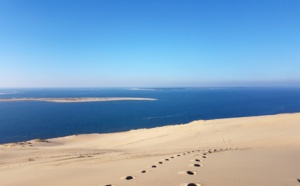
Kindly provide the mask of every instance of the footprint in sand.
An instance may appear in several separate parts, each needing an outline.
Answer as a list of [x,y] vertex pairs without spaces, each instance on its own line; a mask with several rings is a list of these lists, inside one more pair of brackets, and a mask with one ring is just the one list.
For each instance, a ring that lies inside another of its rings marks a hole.
[[141,173],[147,173],[149,171],[146,170],[142,170]]
[[187,171],[186,174],[191,175],[195,175],[197,173],[192,171]]
[[187,186],[202,186],[200,184],[192,183],[188,183]]
[[125,176],[127,177],[123,177],[122,179],[129,180],[131,180],[135,178],[134,176]]
[[300,179],[298,179],[297,180],[300,184]]
[[163,164],[163,162],[158,162],[159,164]]
[[202,156],[202,158],[206,158],[206,156]]
[[178,174],[182,174],[191,175],[195,175],[196,173],[197,172],[189,171],[180,171],[182,172],[178,172]]
[[201,167],[203,165],[199,164],[192,164],[191,166],[197,167]]
[[152,165],[151,168],[157,168],[157,166],[156,165]]
[[200,162],[200,160],[198,159],[194,159],[190,161]]
[[180,157],[178,156],[182,156],[178,154],[177,156]]

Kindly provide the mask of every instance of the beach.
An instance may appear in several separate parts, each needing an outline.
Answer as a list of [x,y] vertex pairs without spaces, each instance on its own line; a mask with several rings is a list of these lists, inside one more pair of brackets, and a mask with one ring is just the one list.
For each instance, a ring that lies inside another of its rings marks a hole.
[[47,102],[66,103],[71,103],[88,102],[93,102],[112,101],[154,101],[157,99],[151,98],[142,98],[124,97],[111,97],[99,98],[89,97],[87,98],[0,98],[0,102],[11,102],[30,101],[43,101]]
[[210,186],[264,186],[268,185],[277,186],[296,186],[300,184],[300,113],[261,116],[194,121],[187,124],[173,125],[148,129],[141,129],[124,132],[104,134],[92,134],[76,135],[50,139],[39,139],[24,142],[5,144],[0,145],[0,170],[1,186],[18,186],[41,185],[45,186],[60,185],[85,186],[124,185],[162,186],[166,185],[191,186],[195,185]]

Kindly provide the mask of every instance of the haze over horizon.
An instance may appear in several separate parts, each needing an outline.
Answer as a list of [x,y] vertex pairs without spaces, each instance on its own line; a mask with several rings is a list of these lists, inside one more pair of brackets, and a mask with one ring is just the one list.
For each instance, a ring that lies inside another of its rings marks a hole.
[[9,87],[161,87],[248,87],[300,86],[300,0],[287,0],[239,1],[235,0],[225,1],[218,0],[206,1],[153,0],[149,1],[130,0],[126,1],[114,0],[71,0],[53,0],[49,1],[29,0],[1,0],[0,5],[0,88]]

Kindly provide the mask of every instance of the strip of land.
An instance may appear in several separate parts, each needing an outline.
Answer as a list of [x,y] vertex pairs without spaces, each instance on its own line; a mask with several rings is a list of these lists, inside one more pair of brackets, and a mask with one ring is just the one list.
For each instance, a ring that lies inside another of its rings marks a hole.
[[170,185],[175,186],[242,186],[265,186],[269,185],[276,186],[300,186],[300,113],[264,116],[196,121],[186,124],[161,127],[149,129],[142,129],[125,132],[106,134],[97,134],[77,135],[45,140],[40,139],[23,142],[0,145],[0,170],[1,186],[27,186],[36,185],[51,186],[55,185],[90,186],[118,185],[127,186],[166,186]]
[[63,103],[67,103],[86,102],[95,102],[112,101],[154,101],[158,99],[150,98],[144,98],[126,97],[104,97],[98,98],[92,97],[88,97],[86,98],[0,98],[0,102],[11,102],[30,101],[43,101],[50,102]]

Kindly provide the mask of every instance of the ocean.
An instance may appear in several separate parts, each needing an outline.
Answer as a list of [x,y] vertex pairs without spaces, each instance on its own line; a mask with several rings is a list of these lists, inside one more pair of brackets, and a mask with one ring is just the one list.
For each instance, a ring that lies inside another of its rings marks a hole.
[[39,138],[41,139],[59,137],[76,134],[97,133],[105,133],[125,131],[133,129],[149,128],[173,124],[181,124],[190,122],[194,120],[202,120],[263,115],[300,112],[300,88],[167,88],[137,89],[121,88],[123,89],[86,88],[84,89],[0,89],[0,98],[55,98],[88,97],[131,97],[156,98],[156,101],[122,101],[100,102],[70,103],[38,102],[40,101],[22,102],[0,102],[0,143],[23,141]]

